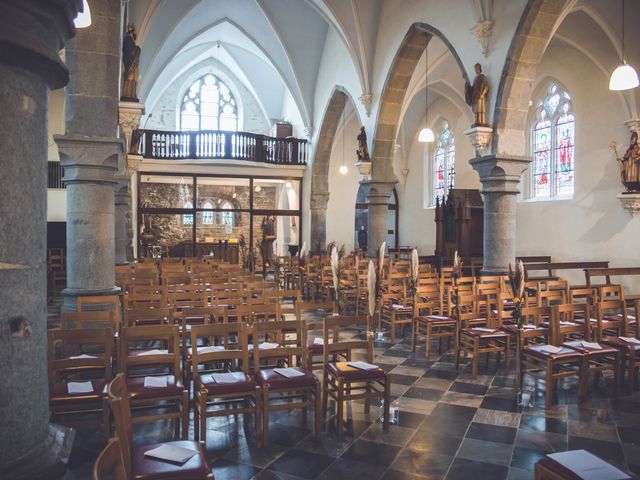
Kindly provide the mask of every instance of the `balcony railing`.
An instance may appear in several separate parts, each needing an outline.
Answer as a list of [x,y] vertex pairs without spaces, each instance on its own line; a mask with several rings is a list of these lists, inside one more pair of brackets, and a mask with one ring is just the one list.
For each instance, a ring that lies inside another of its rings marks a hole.
[[308,141],[295,138],[277,138],[245,132],[217,131],[176,131],[140,130],[138,153],[145,158],[167,160],[196,159],[228,159],[249,161],[280,165],[307,165]]

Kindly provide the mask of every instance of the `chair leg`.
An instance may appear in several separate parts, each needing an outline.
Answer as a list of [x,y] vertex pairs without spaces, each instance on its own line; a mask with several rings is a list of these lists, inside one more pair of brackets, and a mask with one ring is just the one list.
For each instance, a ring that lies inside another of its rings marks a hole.
[[383,424],[383,430],[386,431],[389,429],[389,423],[390,417],[389,419],[390,409],[390,383],[388,377],[385,376],[384,391],[384,401]]
[[263,448],[267,448],[269,440],[268,434],[269,414],[269,389],[268,385],[264,385],[262,388],[262,441],[261,443]]
[[427,322],[426,329],[426,351],[425,355],[427,360],[430,358],[430,349],[432,337],[432,326],[428,323]]
[[321,409],[320,382],[316,380],[315,384],[315,388],[313,393],[313,397],[315,402],[315,413],[314,417],[315,427],[315,436],[316,440],[320,440],[321,422],[321,418],[322,414]]
[[257,387],[254,394],[255,407],[254,422],[255,423],[254,428],[255,428],[256,444],[260,447],[262,444],[262,436],[263,432],[262,423],[262,406],[263,402],[262,395],[262,390],[258,387]]
[[103,427],[105,442],[108,442],[111,435],[110,420],[110,408],[107,399],[103,399],[103,407],[102,411]]
[[504,372],[505,376],[508,376],[509,372],[510,362],[510,346],[511,340],[509,336],[507,336],[505,345],[504,360]]
[[326,369],[325,369],[323,377],[322,400],[322,416],[325,417],[327,416],[328,406],[328,385],[329,387],[328,374]]
[[476,337],[474,337],[474,347],[473,351],[472,368],[472,378],[474,381],[477,377],[478,371],[479,349],[479,339]]
[[200,439],[200,421],[199,406],[199,402],[197,398],[194,398],[194,441],[199,441]]
[[182,404],[182,416],[181,414],[182,420],[182,439],[188,439],[189,435],[189,400],[188,391],[184,389],[183,393]]
[[416,335],[417,337],[417,330],[418,326],[417,319],[414,319],[412,325],[413,325],[412,338],[412,352],[416,352],[416,346],[417,340]]
[[546,393],[545,406],[548,410],[552,405],[553,400],[554,378],[553,372],[554,370],[554,365],[551,360],[547,360],[546,371]]
[[200,439],[206,447],[206,433],[207,413],[206,409],[207,401],[207,395],[201,394],[199,399],[200,409]]
[[336,421],[337,427],[337,434],[340,439],[342,435],[343,421],[344,397],[344,386],[342,380],[338,380],[337,385],[337,402],[336,411],[337,423]]

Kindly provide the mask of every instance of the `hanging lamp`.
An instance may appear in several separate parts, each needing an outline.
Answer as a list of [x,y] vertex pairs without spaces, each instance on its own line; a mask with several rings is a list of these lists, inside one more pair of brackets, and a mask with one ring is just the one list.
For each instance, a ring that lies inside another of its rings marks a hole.
[[92,23],[90,9],[87,0],[83,0],[83,8],[82,12],[78,12],[78,13],[74,20],[74,24],[77,29],[89,27]]
[[428,126],[428,120],[427,116],[428,106],[428,44],[429,38],[427,34],[425,34],[425,127],[421,130],[419,134],[418,141],[424,143],[431,143],[435,141],[435,137],[433,132]]
[[610,78],[609,89],[615,91],[619,91],[628,90],[636,87],[640,84],[636,70],[632,66],[627,64],[626,62],[624,46],[625,38],[624,32],[625,22],[625,0],[622,0],[622,32],[621,30],[622,37],[621,41],[622,47],[622,63],[613,72]]

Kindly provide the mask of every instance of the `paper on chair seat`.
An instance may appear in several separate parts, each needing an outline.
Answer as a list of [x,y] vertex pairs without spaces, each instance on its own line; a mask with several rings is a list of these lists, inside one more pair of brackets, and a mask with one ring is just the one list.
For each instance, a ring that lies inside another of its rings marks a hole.
[[221,346],[205,346],[201,347],[197,347],[197,353],[200,354],[213,353],[218,352],[225,351],[225,348]]
[[560,321],[559,323],[560,325],[569,326],[573,326],[577,325],[576,323],[567,321]]
[[495,329],[490,328],[478,327],[473,327],[472,330],[480,332],[492,333],[495,332]]
[[576,450],[550,454],[546,455],[555,461],[584,480],[615,480],[631,478],[623,472],[587,451],[583,450]]
[[198,453],[197,451],[177,446],[167,445],[166,444],[144,453],[144,457],[150,457],[155,459],[168,461],[183,464],[186,462]]
[[540,348],[541,351],[545,351],[551,353],[557,353],[559,352],[563,350],[561,349],[563,348],[552,345],[545,345]]
[[628,343],[639,344],[640,346],[640,340],[639,340],[634,337],[626,337],[620,336],[622,337],[618,337]]
[[277,343],[264,342],[259,344],[259,349],[261,350],[274,349],[279,347],[281,346]]
[[298,370],[294,368],[274,368],[273,371],[287,378],[291,378],[305,375],[305,373]]
[[224,373],[213,373],[212,377],[215,382],[219,384],[227,384],[236,383],[240,381],[245,381],[245,374],[242,372],[226,372]]
[[67,384],[68,394],[74,394],[91,393],[94,391],[93,387],[92,382],[88,381],[86,382],[70,382]]
[[583,341],[581,343],[584,347],[592,349],[602,349],[602,348],[597,342],[593,342]]
[[147,388],[163,388],[167,387],[167,381],[166,377],[162,377],[146,376],[144,380],[144,387]]
[[526,324],[524,326],[523,324],[523,328],[526,330],[531,329],[536,329],[537,327],[536,325],[530,324]]
[[313,344],[316,345],[323,345],[324,343],[324,339],[320,337],[315,337],[314,340]]
[[446,316],[432,315],[428,315],[428,318],[431,318],[441,320],[447,320],[451,317]]
[[137,352],[137,356],[159,355],[164,355],[168,354],[168,350],[164,349],[155,349],[151,350],[145,351],[138,353]]
[[379,368],[377,365],[374,365],[366,362],[360,361],[352,361],[347,363],[348,366],[362,370],[373,370]]
[[78,359],[94,359],[99,357],[97,357],[92,355],[82,354],[80,355],[67,357],[71,360]]
[[405,307],[402,305],[397,304],[393,304],[392,307],[394,309],[401,309]]

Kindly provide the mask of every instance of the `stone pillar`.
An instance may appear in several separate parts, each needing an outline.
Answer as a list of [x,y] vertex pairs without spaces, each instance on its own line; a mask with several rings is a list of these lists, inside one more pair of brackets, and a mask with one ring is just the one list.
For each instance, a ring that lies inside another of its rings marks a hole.
[[0,18],[0,103],[2,110],[0,117],[0,197],[0,375],[0,477],[14,480],[52,478],[62,473],[73,442],[73,430],[49,424],[49,401],[47,371],[46,247],[47,199],[47,113],[49,89],[63,87],[68,81],[68,72],[58,54],[67,39],[74,35],[73,19],[82,5],[82,0],[24,1],[18,2],[3,2]]
[[531,158],[519,157],[505,158],[492,156],[477,157],[469,162],[479,175],[484,196],[484,225],[483,252],[484,258],[482,274],[491,275],[506,274],[509,264],[515,262],[516,252],[516,202],[522,173],[526,170],[531,162]]
[[368,205],[367,234],[368,232],[367,253],[367,257],[376,258],[381,244],[387,240],[388,236],[388,211],[389,197],[396,182],[394,181],[385,182],[370,180],[368,181],[362,181],[361,184],[366,187],[367,191],[366,196]]
[[315,255],[320,254],[326,247],[326,211],[329,198],[329,192],[314,192],[311,196],[310,206],[311,210],[310,239],[310,252]]
[[[123,202],[126,200],[128,206],[126,212],[118,210],[118,203],[116,203],[116,222],[125,221],[123,243],[125,261],[134,261],[134,249],[133,220],[137,211],[137,204],[133,201],[132,190],[133,182],[136,181],[135,175],[141,159],[137,154],[137,145],[132,145],[132,135],[134,130],[138,129],[141,117],[144,112],[144,104],[137,102],[120,101],[118,106],[119,114],[119,122],[126,141],[127,148],[123,171],[126,170],[126,192],[124,189],[125,184],[120,185],[119,189],[116,193],[116,202]],[[116,233],[116,262],[118,262],[118,242],[121,242]],[[122,199],[118,200],[118,195],[122,195]],[[116,224],[117,232],[120,227]],[[125,212],[125,217],[120,215]]]
[[117,176],[118,180],[115,189],[115,264],[119,265],[127,263],[128,232],[127,231],[130,205],[131,195],[129,189],[129,176]]
[[123,140],[118,137],[118,111],[121,53],[121,2],[110,0],[93,0],[91,4],[92,22],[91,28],[81,30],[76,39],[67,43],[65,56],[70,69],[71,78],[66,97],[66,135],[55,136],[65,174],[63,179],[67,188],[67,288],[62,292],[66,299],[62,309],[74,311],[78,295],[105,295],[116,292],[114,267],[115,259],[114,190],[119,157],[123,152]]

